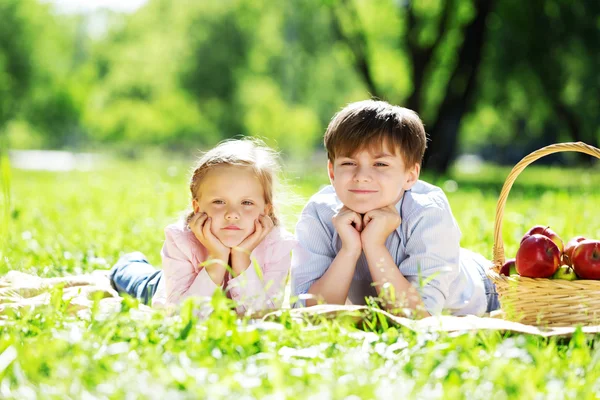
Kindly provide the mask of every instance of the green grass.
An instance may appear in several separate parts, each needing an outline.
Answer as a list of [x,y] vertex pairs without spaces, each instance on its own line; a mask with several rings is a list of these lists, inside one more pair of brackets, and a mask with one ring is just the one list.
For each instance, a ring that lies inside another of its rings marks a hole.
[[[600,351],[597,339],[577,332],[570,341],[488,332],[457,334],[418,334],[403,328],[378,326],[360,329],[347,321],[324,321],[315,327],[284,315],[278,324],[260,324],[236,320],[225,299],[217,295],[212,301],[216,311],[206,321],[197,321],[187,304],[178,316],[168,318],[159,311],[150,316],[136,312],[135,303],[124,302],[119,313],[107,314],[95,310],[85,318],[70,315],[57,292],[53,304],[33,312],[17,312],[0,326],[0,398],[209,398],[299,398],[306,399],[403,398],[595,398],[600,396]],[[178,217],[187,204],[187,181],[188,160],[111,161],[93,172],[44,173],[10,170],[10,186],[3,180],[1,204],[4,230],[0,252],[0,273],[18,270],[47,277],[81,273],[110,266],[122,253],[140,249],[158,266],[164,227]],[[600,238],[600,221],[595,216],[600,199],[598,174],[589,171],[529,168],[517,182],[508,200],[503,231],[507,255],[514,254],[521,235],[533,224],[549,224],[566,240],[577,234]],[[437,184],[458,190],[447,193],[463,234],[462,245],[491,257],[496,200],[508,169],[486,167],[478,174],[455,173],[449,177],[424,176]],[[326,175],[316,166],[308,171],[288,173],[288,199],[285,203],[286,225],[291,230],[304,199],[326,182]]]

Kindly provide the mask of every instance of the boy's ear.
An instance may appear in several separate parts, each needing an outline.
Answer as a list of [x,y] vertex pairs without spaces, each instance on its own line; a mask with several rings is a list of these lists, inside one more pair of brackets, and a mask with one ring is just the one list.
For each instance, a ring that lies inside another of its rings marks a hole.
[[328,160],[327,166],[328,170],[328,174],[331,184],[333,184],[334,178],[334,170],[333,165],[331,161],[332,160]]
[[198,213],[200,208],[197,199],[193,199],[192,203],[192,207],[194,211],[194,213]]
[[406,171],[406,180],[403,185],[403,190],[407,190],[411,189],[413,185],[417,182],[419,178],[421,165],[417,162],[412,168]]

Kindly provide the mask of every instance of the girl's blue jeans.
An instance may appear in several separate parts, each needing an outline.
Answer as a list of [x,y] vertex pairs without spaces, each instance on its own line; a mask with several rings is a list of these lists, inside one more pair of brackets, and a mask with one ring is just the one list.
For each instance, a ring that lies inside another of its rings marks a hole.
[[109,277],[114,288],[121,294],[127,294],[138,299],[145,304],[150,305],[153,296],[163,275],[163,271],[155,268],[151,265],[143,254],[139,252],[134,252],[122,256],[110,271]]

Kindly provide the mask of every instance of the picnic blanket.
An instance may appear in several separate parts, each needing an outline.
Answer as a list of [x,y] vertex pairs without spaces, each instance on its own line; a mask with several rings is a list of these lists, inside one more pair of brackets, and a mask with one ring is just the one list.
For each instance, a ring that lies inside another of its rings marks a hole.
[[[502,319],[502,312],[486,317],[467,316],[463,317],[449,316],[437,316],[416,320],[395,315],[380,309],[368,306],[344,305],[320,305],[306,308],[286,309],[252,315],[251,318],[268,322],[277,322],[283,313],[288,313],[295,319],[317,324],[325,319],[348,319],[360,327],[365,322],[373,320],[373,315],[384,319],[389,326],[401,326],[419,332],[495,331],[528,334],[546,337],[556,336],[569,338],[577,328],[572,326],[547,328],[522,324]],[[84,316],[97,300],[100,310],[105,313],[119,312],[122,299],[112,287],[104,272],[53,278],[42,278],[13,270],[0,279],[0,319],[5,323],[9,322],[8,310],[29,307],[47,306],[51,301],[52,292],[61,287],[63,300],[68,300],[68,311]],[[585,334],[600,334],[600,326],[589,326],[580,328]],[[138,311],[145,314],[154,311],[149,307],[140,304]]]
[[82,315],[91,309],[95,300],[99,298],[99,308],[105,312],[115,312],[119,310],[122,299],[111,286],[106,274],[99,273],[51,278],[43,278],[17,271],[11,271],[6,275],[0,278],[0,320],[6,322],[10,317],[10,310],[15,310],[23,308],[35,308],[51,304],[52,296],[59,288],[62,292],[62,299],[68,303],[68,311]]
[[[367,306],[345,305],[320,305],[307,308],[301,308],[289,310],[293,317],[307,321],[317,323],[324,318],[330,319],[337,318],[349,318],[359,325],[364,321],[372,319],[373,314],[380,314],[387,322],[388,326],[402,326],[417,332],[449,332],[472,331],[495,331],[528,334],[546,337],[556,336],[561,337],[570,337],[578,328],[574,326],[545,328],[545,327],[528,325],[502,319],[503,313],[495,313],[488,317],[466,316],[459,317],[446,315],[429,317],[421,319],[414,319],[398,316],[377,308]],[[586,334],[600,334],[600,326],[588,326],[579,328]],[[263,319],[276,321],[283,311],[278,311],[266,315]]]

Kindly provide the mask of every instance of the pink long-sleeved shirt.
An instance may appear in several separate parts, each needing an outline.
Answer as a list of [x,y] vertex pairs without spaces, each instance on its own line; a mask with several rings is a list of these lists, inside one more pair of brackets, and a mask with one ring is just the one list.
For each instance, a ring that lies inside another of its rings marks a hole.
[[216,289],[228,290],[231,298],[238,303],[237,311],[258,310],[280,307],[283,300],[284,286],[291,263],[291,251],[298,244],[294,236],[281,227],[275,227],[251,253],[251,260],[256,262],[258,269],[252,264],[241,274],[224,282],[221,286],[215,284],[206,271],[200,264],[208,258],[208,251],[197,239],[191,230],[182,222],[165,227],[166,238],[161,252],[163,269],[163,274],[152,300],[152,307],[161,307],[177,304],[189,296],[211,297]]

